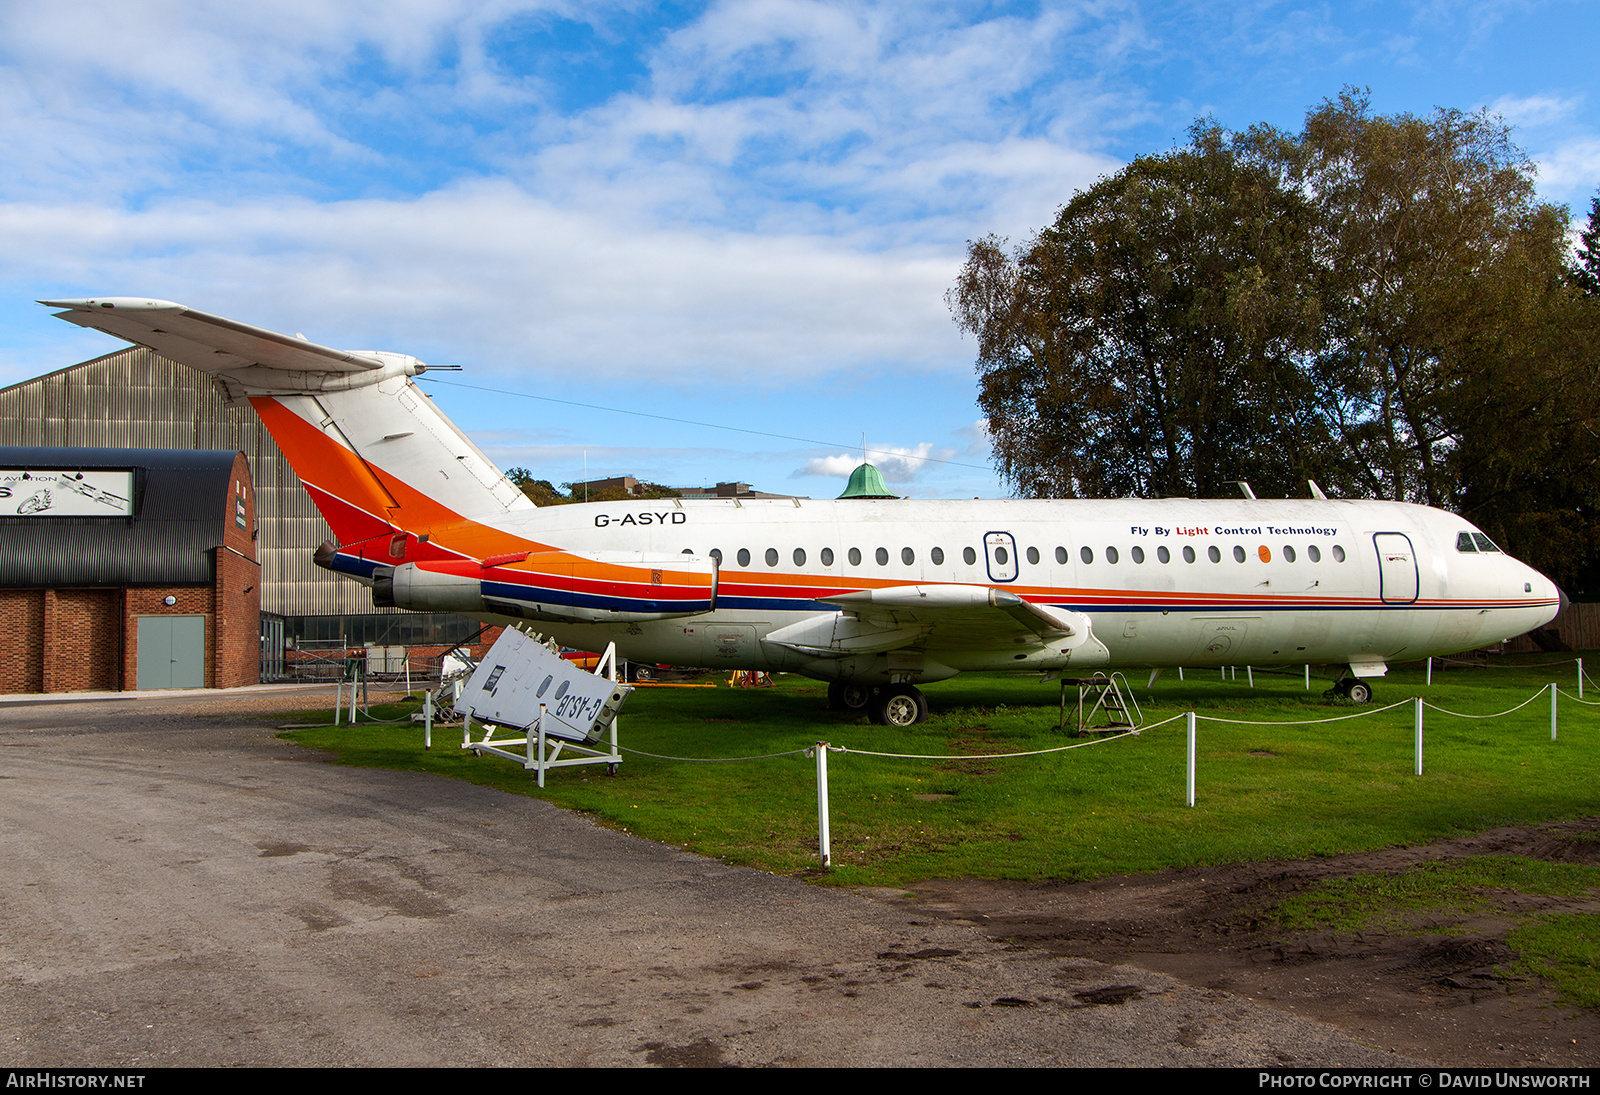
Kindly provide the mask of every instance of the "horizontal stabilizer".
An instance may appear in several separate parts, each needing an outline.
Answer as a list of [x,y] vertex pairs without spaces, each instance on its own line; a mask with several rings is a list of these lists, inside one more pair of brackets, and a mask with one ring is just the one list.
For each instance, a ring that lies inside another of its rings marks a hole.
[[149,348],[167,358],[208,373],[220,373],[259,368],[294,373],[357,374],[384,370],[389,356],[339,350],[231,320],[166,301],[141,298],[92,298],[38,302],[48,307],[64,309],[57,317],[79,326],[95,329]]

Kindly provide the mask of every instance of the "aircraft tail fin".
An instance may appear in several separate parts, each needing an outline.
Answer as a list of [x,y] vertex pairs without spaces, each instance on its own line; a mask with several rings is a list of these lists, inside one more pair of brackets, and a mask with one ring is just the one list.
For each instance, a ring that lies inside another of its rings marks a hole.
[[343,351],[162,301],[137,298],[95,298],[40,302],[61,309],[58,318],[149,347],[161,355],[217,377],[236,398],[247,398],[301,479],[341,544],[340,554],[364,561],[358,571],[415,560],[467,556],[478,558],[527,546],[485,523],[512,513],[534,509],[533,504],[433,403],[411,378],[427,370],[414,356],[372,351]]

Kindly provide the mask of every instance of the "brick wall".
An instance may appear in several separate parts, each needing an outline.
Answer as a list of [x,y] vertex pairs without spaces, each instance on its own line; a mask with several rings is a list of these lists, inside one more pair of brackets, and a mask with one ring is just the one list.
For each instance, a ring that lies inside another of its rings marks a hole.
[[55,692],[116,690],[119,686],[119,657],[122,632],[120,589],[72,589],[46,591],[45,604],[53,608],[50,627],[44,629],[52,641],[42,660],[42,691]]
[[231,687],[260,683],[260,598],[261,568],[254,560],[243,556],[225,546],[215,550],[214,615],[208,622],[208,651],[207,684],[213,687]]
[[44,591],[35,589],[2,589],[0,593],[0,693],[31,693],[43,691],[42,627]]

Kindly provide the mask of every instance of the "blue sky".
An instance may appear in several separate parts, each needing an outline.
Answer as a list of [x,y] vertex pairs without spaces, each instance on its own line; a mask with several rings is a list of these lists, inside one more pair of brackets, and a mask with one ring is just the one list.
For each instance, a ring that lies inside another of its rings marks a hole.
[[158,297],[349,349],[390,349],[465,368],[430,386],[435,399],[503,466],[522,465],[555,482],[623,473],[680,485],[739,479],[766,490],[833,497],[864,441],[900,492],[929,497],[999,496],[975,400],[974,345],[956,330],[943,303],[970,240],[993,232],[1019,242],[1047,223],[1071,194],[1140,154],[1173,147],[1201,114],[1234,129],[1261,122],[1297,129],[1307,110],[1347,85],[1368,86],[1378,112],[1487,109],[1504,115],[1539,168],[1541,195],[1584,213],[1600,182],[1599,4],[1575,0],[1342,3],[815,3],[786,0],[693,4],[262,0],[248,6],[199,0],[0,4],[0,385],[117,349],[119,342],[51,320],[36,298],[117,294]]

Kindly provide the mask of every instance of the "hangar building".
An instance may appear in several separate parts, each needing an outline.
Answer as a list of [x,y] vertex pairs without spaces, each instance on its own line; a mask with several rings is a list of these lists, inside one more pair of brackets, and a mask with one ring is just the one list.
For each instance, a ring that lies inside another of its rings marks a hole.
[[255,493],[242,452],[127,449],[0,448],[0,693],[236,686],[259,680],[260,566],[256,556]]
[[316,548],[332,535],[295,474],[247,402],[232,402],[214,378],[134,346],[0,390],[0,446],[243,451],[252,473],[258,537],[255,548],[260,565],[261,648],[267,655],[266,677],[273,677],[272,661],[287,642],[358,646],[365,644],[419,646],[454,644],[473,635],[480,625],[462,616],[374,608],[365,587],[319,570],[311,561]]

